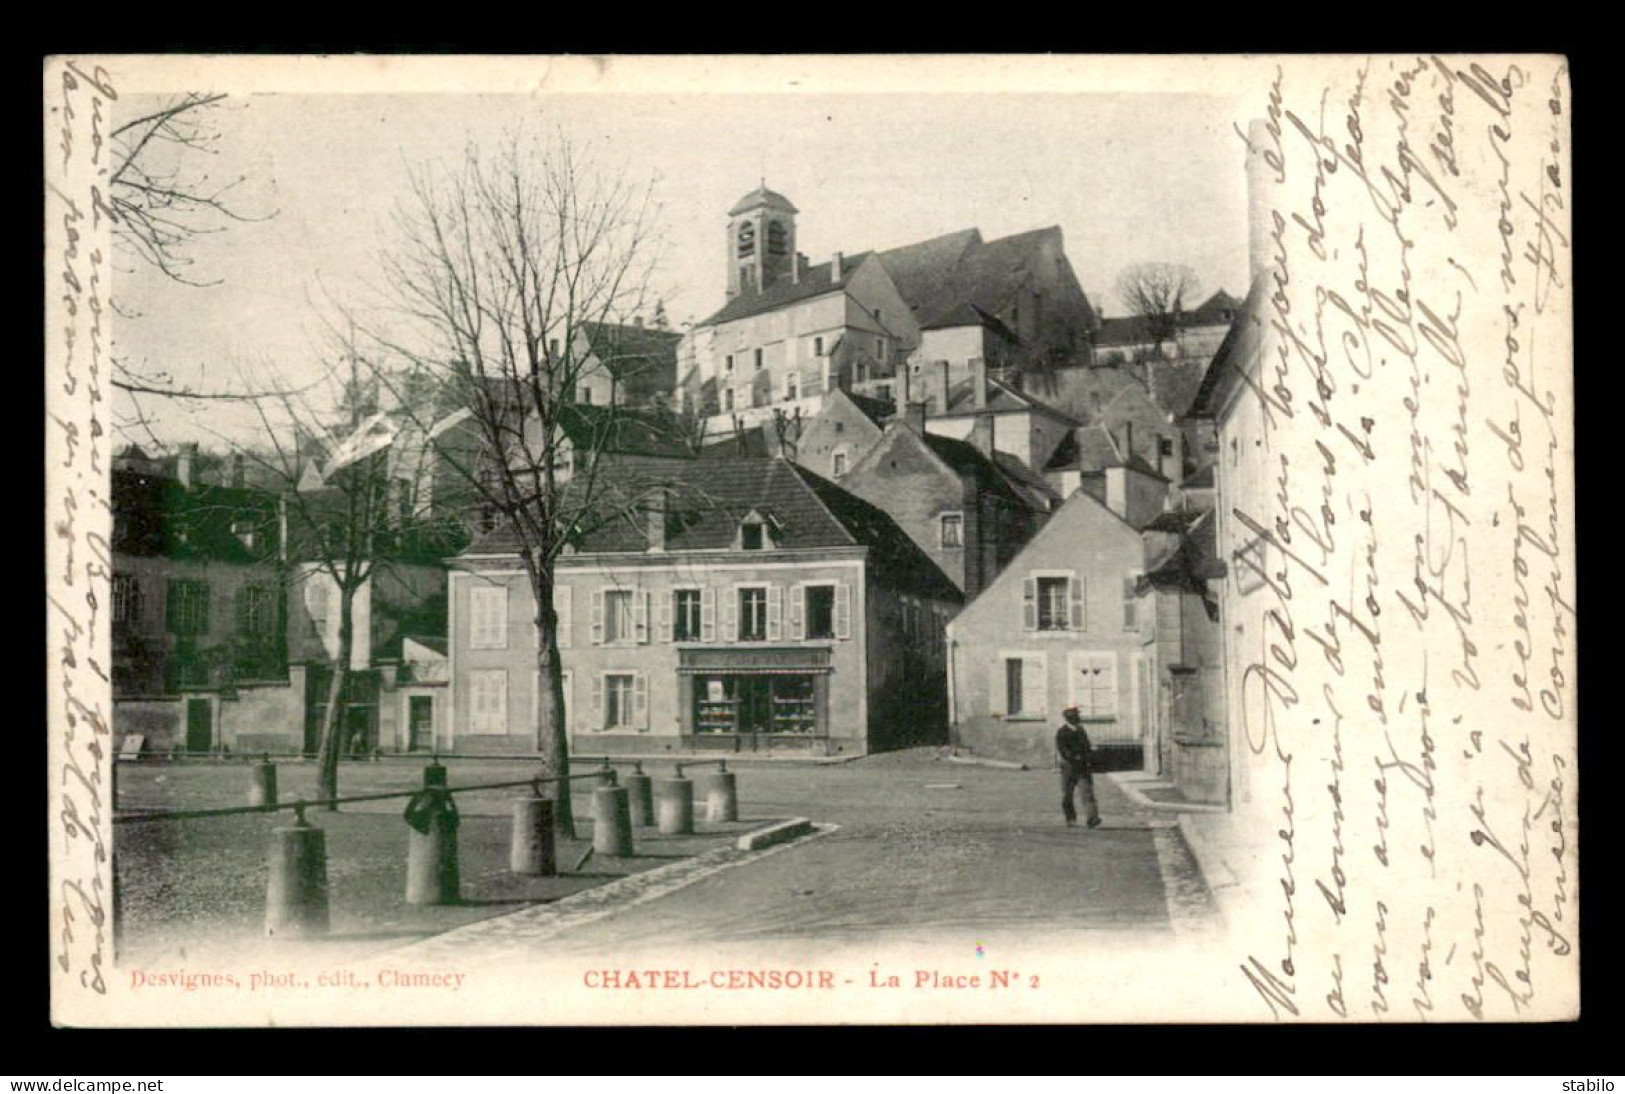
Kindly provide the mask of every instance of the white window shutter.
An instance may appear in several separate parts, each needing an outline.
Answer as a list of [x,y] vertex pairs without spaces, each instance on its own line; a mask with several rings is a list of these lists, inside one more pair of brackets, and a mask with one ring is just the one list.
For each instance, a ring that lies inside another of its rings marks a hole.
[[800,640],[804,638],[805,632],[805,585],[796,585],[791,588],[789,619],[789,639],[794,640]]
[[1023,606],[1023,630],[1029,632],[1037,630],[1037,583],[1034,577],[1025,577],[1022,584]]
[[648,728],[648,707],[647,678],[645,673],[639,672],[634,675],[633,682],[633,724],[635,728],[644,729]]
[[566,671],[561,674],[561,683],[564,713],[564,725],[558,728],[568,733],[571,717],[574,711],[573,682],[573,672]]
[[737,634],[740,609],[738,589],[734,589],[722,612],[721,625],[721,640],[729,643],[737,641]]
[[600,674],[594,674],[592,678],[591,711],[592,723],[594,727],[602,727],[604,710],[604,677]]
[[633,625],[635,640],[639,643],[647,643],[649,639],[649,592],[636,589],[633,593]]
[[[1050,709],[1047,673],[1047,658],[1039,657],[1025,660],[1023,671],[1027,680],[1024,680],[1024,707],[1038,714],[1047,714]],[[1028,701],[1025,694],[1030,690],[1032,699]]]
[[766,636],[769,641],[782,641],[782,588],[776,584],[770,584],[767,589],[767,615]]
[[848,639],[851,635],[851,587],[849,583],[842,582],[836,586],[835,607],[835,631],[837,639]]
[[673,631],[672,621],[675,609],[675,602],[678,594],[674,591],[669,591],[661,598],[659,610],[657,628],[657,640],[663,642],[671,640]]
[[1074,574],[1070,576],[1068,582],[1070,602],[1070,629],[1081,630],[1085,629],[1085,579]]
[[557,630],[555,638],[556,645],[561,648],[570,648],[573,641],[573,591],[571,586],[555,586],[553,596]]
[[716,589],[707,587],[701,590],[701,640],[705,642],[714,642],[716,638]]
[[602,644],[604,639],[605,591],[602,587],[595,591],[593,599],[591,627],[591,640],[594,645]]
[[987,695],[990,716],[1002,717],[1006,711],[1008,685],[1006,659],[1001,656],[990,663],[988,670]]
[[491,676],[495,692],[491,706],[491,732],[503,734],[508,733],[507,702],[508,673],[504,670]]

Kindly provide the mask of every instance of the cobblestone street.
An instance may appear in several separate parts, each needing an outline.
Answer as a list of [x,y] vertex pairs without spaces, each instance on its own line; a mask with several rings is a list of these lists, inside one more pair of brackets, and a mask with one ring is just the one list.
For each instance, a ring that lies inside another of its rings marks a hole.
[[[877,941],[1028,933],[1199,930],[1212,921],[1210,899],[1169,814],[1138,808],[1107,777],[1096,777],[1105,824],[1093,830],[1062,825],[1055,772],[1000,769],[948,761],[938,750],[920,749],[841,764],[737,763],[741,820],[724,826],[702,822],[695,837],[660,837],[651,829],[638,829],[638,859],[593,861],[580,873],[569,872],[591,838],[585,793],[577,797],[581,841],[560,845],[561,877],[525,880],[505,874],[506,803],[502,794],[465,795],[462,836],[464,904],[450,908],[414,908],[402,904],[405,831],[398,802],[370,803],[311,818],[328,831],[335,934],[321,945],[338,954],[400,952],[424,959],[513,954],[545,944],[550,955],[605,953],[667,942]],[[200,952],[257,937],[263,911],[265,818],[241,817],[128,828],[119,842],[126,940],[131,953]],[[235,804],[243,767],[145,769],[125,781],[125,808],[192,808]],[[813,836],[762,851],[741,852],[732,845],[737,834],[795,815],[819,826]],[[416,764],[346,766],[348,793],[415,786]],[[452,762],[452,785],[515,777],[519,763]],[[285,801],[310,771],[303,765],[285,765]]]
[[800,814],[828,826],[821,834],[756,857],[722,858],[671,882],[671,892],[572,925],[550,909],[531,909],[469,927],[412,948],[413,957],[467,957],[469,953],[510,951],[544,939],[550,955],[607,953],[668,943],[769,943],[798,940],[887,942],[923,938],[976,940],[977,936],[1118,931],[1188,932],[1213,927],[1213,905],[1169,814],[1135,808],[1107,777],[1096,777],[1104,821],[1099,829],[1066,828],[1061,820],[1055,772],[996,769],[946,761],[935,750],[913,750],[827,767],[739,766],[742,820]]

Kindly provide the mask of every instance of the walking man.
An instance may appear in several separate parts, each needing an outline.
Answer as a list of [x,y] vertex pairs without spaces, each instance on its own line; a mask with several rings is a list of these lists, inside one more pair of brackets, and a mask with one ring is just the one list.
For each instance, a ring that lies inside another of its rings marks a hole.
[[1102,824],[1092,781],[1092,745],[1083,726],[1078,708],[1074,704],[1064,711],[1064,722],[1056,734],[1056,747],[1061,773],[1062,793],[1062,807],[1067,827],[1075,826],[1078,821],[1073,799],[1075,789],[1080,793],[1085,809],[1088,827],[1093,828]]

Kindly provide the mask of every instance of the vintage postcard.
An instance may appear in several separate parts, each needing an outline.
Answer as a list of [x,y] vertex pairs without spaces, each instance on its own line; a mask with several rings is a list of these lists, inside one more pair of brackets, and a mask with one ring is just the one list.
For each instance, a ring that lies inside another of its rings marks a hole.
[[52,1015],[63,1026],[1565,1021],[1579,1012],[1570,95],[1562,56],[400,57],[59,56],[45,63],[49,740]]

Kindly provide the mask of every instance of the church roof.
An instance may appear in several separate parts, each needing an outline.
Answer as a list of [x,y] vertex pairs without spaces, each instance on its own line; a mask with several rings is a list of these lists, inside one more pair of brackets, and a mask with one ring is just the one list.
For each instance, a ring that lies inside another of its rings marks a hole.
[[728,216],[735,216],[762,206],[794,214],[799,211],[785,196],[767,188],[764,184],[745,195],[730,208]]
[[[977,228],[969,228],[889,250],[857,253],[843,257],[840,275],[843,280],[870,258],[877,258],[924,330],[963,325],[984,325],[1004,310],[1046,241],[1060,245],[1060,228],[1054,225],[985,242]],[[743,292],[697,326],[705,327],[755,315],[837,289],[829,262],[807,268],[795,282],[782,280],[760,293]],[[1086,326],[1095,322],[1092,310],[1083,317]],[[995,329],[1008,333],[1001,322]]]
[[[797,281],[780,280],[762,292],[745,292],[736,296],[716,312],[697,324],[698,327],[707,327],[770,311],[798,301],[822,295],[838,288],[831,275],[831,261],[806,268]],[[841,269],[842,277],[850,276],[870,255],[866,253],[843,257]]]

